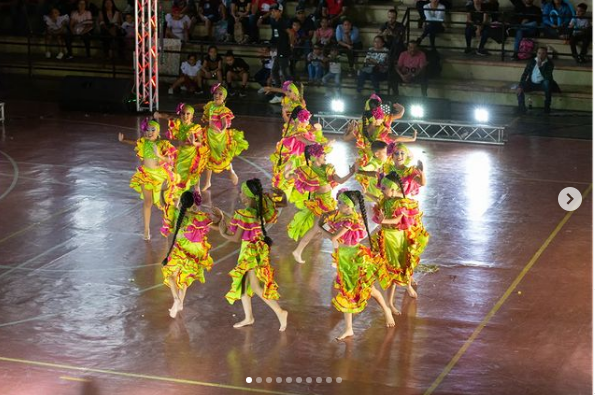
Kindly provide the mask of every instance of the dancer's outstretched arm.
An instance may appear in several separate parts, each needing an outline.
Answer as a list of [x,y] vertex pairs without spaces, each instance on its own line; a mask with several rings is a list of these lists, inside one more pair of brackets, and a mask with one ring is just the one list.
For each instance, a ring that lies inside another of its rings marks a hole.
[[134,140],[126,139],[123,134],[124,133],[119,133],[118,136],[118,140],[123,143],[131,145],[136,145],[136,141]]
[[334,181],[340,184],[342,184],[351,178],[356,172],[359,166],[356,161],[350,168],[349,172],[346,176],[340,177],[335,174],[334,177]]

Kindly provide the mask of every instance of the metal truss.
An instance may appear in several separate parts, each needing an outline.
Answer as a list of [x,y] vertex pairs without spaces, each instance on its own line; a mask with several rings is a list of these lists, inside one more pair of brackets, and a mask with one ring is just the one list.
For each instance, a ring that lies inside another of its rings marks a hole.
[[136,42],[134,58],[135,81],[136,97],[136,107],[137,111],[148,110],[152,112],[159,109],[158,80],[158,57],[159,55],[157,42],[158,38],[158,29],[157,25],[158,11],[158,0],[135,0],[135,42]]
[[[445,141],[454,141],[472,143],[503,145],[507,140],[505,126],[481,125],[443,122],[439,121],[423,121],[399,120],[392,123],[392,132],[399,136],[407,134],[411,136],[414,128],[418,133],[418,139],[424,140]],[[354,120],[359,121],[361,117],[327,114],[317,114],[313,116],[322,126],[323,131],[331,133],[338,133],[343,134],[350,122]]]

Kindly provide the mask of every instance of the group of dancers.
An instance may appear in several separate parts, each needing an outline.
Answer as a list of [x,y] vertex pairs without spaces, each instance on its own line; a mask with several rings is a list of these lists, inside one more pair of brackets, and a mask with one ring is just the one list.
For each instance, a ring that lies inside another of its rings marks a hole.
[[[216,230],[227,240],[241,244],[237,265],[230,272],[231,286],[225,297],[230,304],[241,299],[245,318],[233,326],[238,328],[254,324],[251,299],[255,293],[273,310],[279,321],[280,332],[287,328],[288,312],[278,305],[279,293],[270,259],[272,240],[267,233],[267,225],[276,222],[281,207],[292,204],[298,209],[287,229],[289,237],[298,242],[292,254],[297,263],[304,264],[303,251],[315,236],[330,238],[334,247],[332,262],[337,272],[334,285],[338,292],[331,302],[344,315],[346,328],[338,340],[353,336],[352,317],[363,310],[372,296],[384,311],[387,328],[395,326],[394,315],[400,314],[394,303],[397,286],[406,287],[409,297],[417,298],[412,275],[427,244],[429,236],[422,223],[422,213],[415,198],[426,180],[421,162],[411,166],[412,155],[404,143],[416,141],[416,131],[412,137],[400,137],[391,132],[391,123],[404,115],[404,108],[396,103],[385,115],[380,97],[373,95],[367,100],[361,122],[351,121],[344,136],[344,141],[355,141],[359,156],[346,175],[339,176],[326,158],[334,143],[323,136],[320,124],[311,124],[301,88],[288,80],[283,86],[282,114],[284,122],[282,136],[270,158],[272,165],[272,189],[267,193],[258,177],[240,184],[240,201],[244,207],[229,216],[215,206],[204,212],[201,192],[210,188],[212,172],[228,171],[233,185],[239,184],[231,161],[249,147],[243,132],[232,128],[233,113],[225,104],[227,90],[219,84],[212,86],[213,99],[203,107],[202,124],[194,123],[194,107],[184,104],[179,105],[175,116],[155,112],[154,119],[143,122],[143,136],[137,141],[128,140],[120,133],[119,140],[136,146],[137,156],[143,161],[129,183],[144,201],[144,239],[150,240],[149,224],[152,206],[157,206],[163,213],[162,235],[172,235],[172,243],[163,262],[164,284],[170,288],[174,300],[168,314],[174,319],[183,308],[187,289],[194,281],[205,282],[205,275],[213,266],[208,239],[209,230]],[[331,190],[354,176],[361,186],[361,190],[340,189],[334,197]],[[380,226],[376,234],[370,234],[365,200],[373,202],[372,220]],[[168,119],[167,139],[161,139],[159,119]],[[205,179],[201,189],[200,179],[204,172]],[[369,246],[363,243],[368,235]],[[176,148],[169,140],[177,141]]]

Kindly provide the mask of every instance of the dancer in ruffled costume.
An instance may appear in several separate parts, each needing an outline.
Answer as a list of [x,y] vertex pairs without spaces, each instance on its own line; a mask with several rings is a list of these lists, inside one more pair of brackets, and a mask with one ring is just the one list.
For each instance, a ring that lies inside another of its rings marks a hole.
[[416,166],[411,166],[412,156],[411,152],[405,144],[400,143],[389,147],[390,160],[387,160],[379,171],[379,177],[382,178],[385,174],[389,174],[391,172],[396,172],[400,178],[404,189],[405,197],[411,198],[419,194],[419,188],[426,185],[426,179],[422,162],[418,161]]
[[295,205],[300,209],[294,216],[288,227],[288,234],[291,239],[300,241],[292,254],[298,263],[305,263],[302,257],[303,250],[321,230],[313,224],[324,214],[336,210],[336,202],[333,198],[331,192],[334,187],[345,182],[354,175],[357,169],[355,164],[350,167],[350,171],[346,176],[340,177],[336,174],[334,166],[326,163],[326,156],[323,145],[314,144],[306,147],[304,155],[307,164],[296,169],[293,174],[295,191],[301,194],[307,193],[307,199]]
[[169,140],[176,140],[179,142],[178,147],[178,153],[175,164],[175,171],[179,176],[179,181],[176,186],[176,196],[178,196],[184,191],[191,188],[199,189],[199,184],[200,176],[206,167],[209,157],[209,148],[206,143],[205,132],[201,126],[193,122],[195,111],[193,107],[187,104],[180,103],[176,110],[177,116],[157,112],[154,114],[156,118],[168,119],[168,128],[166,136]]
[[388,276],[384,276],[381,280],[381,284],[384,289],[391,287],[389,294],[389,304],[392,311],[396,314],[400,314],[399,310],[395,307],[394,300],[397,285],[407,287],[407,291],[410,297],[416,298],[417,294],[412,285],[413,273],[428,242],[429,236],[422,223],[422,213],[419,208],[417,201],[406,197],[403,183],[396,172],[391,172],[381,180],[384,197],[374,206],[374,214],[373,221],[380,225],[380,231],[374,235],[373,242],[377,245],[379,253],[384,261]]
[[285,123],[288,123],[290,118],[291,114],[295,108],[299,106],[306,110],[306,103],[303,97],[303,85],[301,90],[291,81],[285,81],[281,89],[272,87],[265,87],[265,92],[270,93],[268,92],[280,93],[284,95],[281,101],[282,111],[282,116]]
[[[173,198],[172,194],[177,180],[173,167],[176,156],[176,150],[169,141],[160,139],[160,124],[154,120],[149,121],[145,120],[141,128],[145,135],[136,141],[125,139],[123,134],[119,133],[118,137],[119,141],[136,146],[135,150],[138,158],[142,161],[142,165],[138,167],[130,182],[130,187],[140,194],[141,199],[143,200],[144,240],[150,240],[150,229],[151,209],[153,204],[163,211],[165,206]],[[163,203],[161,196],[162,191],[165,191]]]
[[[286,201],[282,196],[280,200],[263,191],[261,181],[255,178],[242,183],[240,200],[247,207],[235,211],[233,218],[229,219],[219,209],[213,208],[221,217],[219,231],[224,238],[234,242],[242,242],[237,264],[229,273],[232,279],[231,289],[225,296],[230,304],[240,299],[244,310],[245,318],[233,326],[238,328],[254,324],[251,299],[255,292],[275,313],[280,323],[279,331],[284,331],[287,326],[287,319],[288,313],[280,307],[276,300],[279,300],[278,286],[274,278],[274,271],[270,263],[270,248],[272,241],[267,235],[266,224],[277,222],[278,208],[286,205]],[[283,195],[281,191],[275,191],[279,195]]]
[[[188,287],[196,280],[205,284],[204,272],[212,269],[213,261],[209,253],[211,248],[206,236],[211,228],[218,229],[220,218],[213,218],[207,213],[200,211],[200,207],[202,200],[197,190],[183,192],[180,198],[179,209],[176,209],[173,219],[175,226],[172,243],[163,262],[162,272],[164,279],[164,284],[170,288],[174,301],[172,306],[169,310],[171,318],[175,318],[178,312],[183,311],[184,301]],[[169,228],[165,233],[169,233],[173,229]]]
[[204,191],[210,188],[212,172],[219,173],[226,170],[230,171],[230,178],[234,186],[238,184],[238,177],[233,168],[232,163],[233,158],[240,155],[243,151],[248,149],[248,142],[244,139],[244,132],[231,128],[231,122],[234,118],[234,114],[229,108],[225,106],[225,101],[227,97],[227,90],[220,84],[216,84],[210,89],[214,99],[204,106],[202,121],[207,124],[207,139],[210,152],[210,156],[206,172],[205,183],[202,189]]
[[[395,327],[395,322],[390,309],[387,305],[382,294],[374,285],[376,279],[387,275],[376,254],[369,248],[360,243],[369,233],[367,222],[367,215],[363,195],[358,191],[351,191],[344,189],[339,191],[337,195],[338,207],[336,211],[321,219],[318,225],[324,236],[332,240],[335,248],[333,255],[334,264],[337,270],[337,274],[334,285],[338,292],[332,302],[337,310],[344,313],[346,327],[344,333],[336,339],[341,340],[354,335],[352,322],[353,315],[363,311],[370,297],[374,298],[379,304],[385,315],[387,327]],[[356,204],[359,205],[361,215],[356,212]]]

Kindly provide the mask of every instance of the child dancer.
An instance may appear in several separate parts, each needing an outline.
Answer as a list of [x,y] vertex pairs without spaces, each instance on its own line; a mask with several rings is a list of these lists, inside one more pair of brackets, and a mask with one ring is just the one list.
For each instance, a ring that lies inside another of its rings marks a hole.
[[391,160],[388,154],[388,146],[385,142],[376,140],[371,143],[370,147],[373,157],[369,160],[365,166],[361,166],[357,172],[355,178],[361,185],[366,196],[371,199],[382,197],[382,193],[378,185],[380,179],[379,175],[387,162]]
[[413,273],[428,242],[429,236],[422,223],[421,219],[423,214],[419,209],[417,201],[407,198],[400,178],[396,172],[391,172],[382,179],[381,183],[384,197],[375,205],[373,220],[381,226],[380,231],[373,236],[373,241],[378,247],[379,252],[385,263],[388,275],[380,281],[384,289],[391,287],[389,295],[389,305],[394,314],[400,314],[394,303],[394,297],[397,285],[406,286],[409,297],[416,298],[417,294],[412,285]]
[[[342,340],[353,335],[352,319],[354,314],[361,312],[366,306],[371,295],[384,311],[387,327],[394,327],[395,323],[391,312],[379,290],[374,285],[376,277],[387,273],[379,268],[378,261],[371,250],[360,243],[369,231],[367,223],[367,215],[362,194],[358,191],[351,191],[343,189],[337,193],[338,208],[335,212],[320,221],[318,226],[325,236],[333,241],[335,248],[333,259],[337,269],[337,275],[333,286],[339,291],[332,302],[337,310],[344,313],[346,328],[344,333],[336,340]],[[355,209],[356,203],[360,205],[361,216]],[[322,226],[325,220],[330,230],[327,230]]]
[[176,110],[177,117],[162,113],[155,112],[156,119],[168,119],[168,130],[165,136],[171,140],[176,140],[179,142],[178,153],[175,164],[175,171],[179,176],[179,181],[176,187],[178,197],[182,191],[193,187],[199,190],[199,184],[200,176],[207,164],[209,156],[209,148],[205,140],[205,132],[199,124],[195,124],[193,121],[195,111],[193,107],[187,104],[180,103]]
[[162,263],[163,265],[162,272],[164,279],[164,284],[170,288],[174,302],[169,311],[171,317],[175,318],[178,312],[182,311],[187,289],[195,280],[205,283],[204,270],[210,271],[213,265],[213,261],[209,253],[211,246],[206,239],[210,227],[218,229],[219,223],[212,220],[209,215],[199,210],[202,200],[200,195],[195,189],[194,192],[188,191],[183,192],[180,199],[180,207],[175,216],[175,228],[172,243],[166,256]]
[[229,170],[231,180],[234,186],[238,184],[238,177],[234,171],[231,163],[234,157],[239,156],[242,151],[248,149],[248,143],[244,138],[244,133],[236,129],[231,129],[231,122],[234,117],[233,113],[229,108],[225,106],[225,100],[227,96],[227,90],[220,84],[216,84],[210,89],[214,99],[205,105],[202,120],[208,124],[207,129],[207,139],[210,150],[210,157],[207,165],[206,178],[202,191],[210,189],[212,172],[220,173],[225,170]]
[[389,146],[389,153],[391,156],[390,160],[386,161],[379,177],[382,178],[384,174],[388,174],[393,171],[397,173],[399,176],[404,189],[405,197],[411,198],[419,193],[419,188],[426,185],[426,178],[423,169],[423,165],[421,161],[417,161],[417,166],[411,166],[409,165],[412,159],[412,155],[406,145],[400,143],[395,145]]
[[[143,210],[144,228],[144,240],[150,240],[150,222],[152,205],[154,204],[162,211],[165,205],[161,202],[161,192],[166,189],[171,192],[176,181],[175,175],[173,171],[173,163],[176,156],[176,149],[166,140],[161,140],[159,135],[160,129],[159,123],[154,120],[149,121],[145,120],[141,128],[145,136],[136,141],[125,139],[123,134],[119,133],[118,137],[119,141],[127,144],[136,145],[135,150],[138,158],[142,160],[142,165],[138,167],[130,182],[130,187],[139,193],[142,200],[144,200]],[[165,197],[165,204],[171,199],[171,193],[167,193]]]
[[271,87],[264,87],[266,93],[272,92],[281,93],[284,95],[283,99],[281,100],[282,110],[282,116],[285,123],[288,123],[291,113],[298,105],[305,109],[306,107],[306,103],[303,97],[303,85],[301,90],[291,81],[284,81],[282,89]]
[[308,199],[295,205],[301,209],[294,216],[288,227],[289,237],[299,242],[293,253],[295,260],[300,263],[306,263],[302,258],[302,252],[308,244],[321,230],[314,225],[314,221],[324,214],[335,210],[336,203],[331,194],[332,188],[347,181],[354,174],[357,169],[355,164],[350,167],[350,171],[345,177],[339,177],[335,172],[334,166],[326,163],[326,156],[323,146],[319,144],[314,144],[306,147],[305,154],[306,165],[296,169],[293,175],[296,191],[301,194],[308,193]]
[[225,217],[221,210],[214,208],[222,218],[219,224],[219,229],[222,236],[227,239],[234,242],[241,242],[241,249],[237,264],[233,270],[229,273],[232,278],[231,290],[226,294],[226,298],[230,304],[241,298],[245,319],[233,325],[238,328],[254,324],[251,300],[254,292],[275,312],[280,324],[279,331],[284,331],[287,326],[287,319],[288,313],[280,307],[276,300],[279,299],[278,286],[274,279],[274,271],[270,264],[270,248],[272,241],[267,235],[265,224],[276,222],[278,212],[277,207],[283,207],[286,203],[285,199],[274,201],[272,196],[263,192],[262,185],[259,179],[255,178],[242,183],[240,199],[247,208],[236,210],[231,220]]

